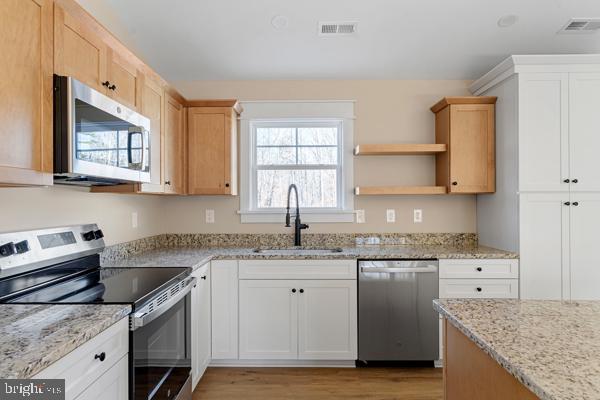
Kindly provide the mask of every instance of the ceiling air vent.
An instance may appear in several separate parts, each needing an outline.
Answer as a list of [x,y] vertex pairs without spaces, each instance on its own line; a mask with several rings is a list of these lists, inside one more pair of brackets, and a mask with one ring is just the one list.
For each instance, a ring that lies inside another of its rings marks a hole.
[[600,31],[600,18],[579,18],[575,19],[572,19],[566,23],[558,33],[561,34],[591,34],[596,33]]
[[347,36],[356,35],[358,22],[319,22],[319,36],[333,37],[336,36]]

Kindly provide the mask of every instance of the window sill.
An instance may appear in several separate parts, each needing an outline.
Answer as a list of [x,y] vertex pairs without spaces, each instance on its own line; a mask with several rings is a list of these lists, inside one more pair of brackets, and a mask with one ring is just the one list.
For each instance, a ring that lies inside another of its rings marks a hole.
[[[300,209],[302,222],[311,223],[354,223],[355,211],[313,211]],[[241,223],[276,223],[285,224],[285,211],[281,211],[238,211],[241,217]]]

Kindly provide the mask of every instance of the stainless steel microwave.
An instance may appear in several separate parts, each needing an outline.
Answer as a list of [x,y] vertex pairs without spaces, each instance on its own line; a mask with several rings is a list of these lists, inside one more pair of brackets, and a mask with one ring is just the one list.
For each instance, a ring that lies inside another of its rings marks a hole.
[[149,119],[119,103],[107,96],[73,78],[54,75],[54,183],[88,186],[109,185],[130,182],[151,182],[151,127]]

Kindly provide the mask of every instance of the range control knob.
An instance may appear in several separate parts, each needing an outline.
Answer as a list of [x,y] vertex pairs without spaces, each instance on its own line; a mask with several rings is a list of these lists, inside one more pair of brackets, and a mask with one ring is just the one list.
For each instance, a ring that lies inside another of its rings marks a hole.
[[95,239],[101,239],[105,236],[104,235],[101,229],[94,231],[94,235]]
[[91,241],[96,239],[95,234],[96,233],[92,230],[93,231],[84,232],[82,235],[84,241]]
[[29,241],[25,240],[15,244],[16,252],[19,254],[25,253],[29,251],[30,251],[30,247],[28,242]]
[[10,242],[0,246],[0,257],[7,257],[16,254],[17,252],[14,242]]

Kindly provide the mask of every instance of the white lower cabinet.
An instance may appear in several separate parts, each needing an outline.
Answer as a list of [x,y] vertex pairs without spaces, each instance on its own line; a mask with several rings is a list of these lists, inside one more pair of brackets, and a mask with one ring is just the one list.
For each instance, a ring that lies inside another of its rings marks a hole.
[[520,195],[520,212],[521,224],[520,233],[521,263],[520,294],[522,299],[565,300],[600,300],[600,291],[597,284],[600,280],[600,253],[598,249],[600,242],[597,230],[600,223],[600,193],[571,192],[558,194],[550,193],[526,193]]
[[[439,264],[439,299],[460,298],[492,298],[515,299],[519,298],[519,259],[489,259],[485,260],[473,259],[440,259]],[[443,359],[443,319],[440,315],[439,324],[439,333],[440,337],[439,348],[439,359]]]
[[196,278],[196,283],[191,292],[191,337],[192,365],[192,388],[195,388],[202,377],[211,360],[211,290],[210,265],[206,264],[195,271],[191,274]]
[[355,360],[357,356],[357,282],[353,280],[320,280],[318,281],[299,281],[298,285],[303,292],[298,297],[298,358],[304,360]]
[[96,399],[128,400],[128,365],[129,329],[128,318],[124,318],[34,376],[33,379],[65,379],[65,400],[77,399],[79,400]]
[[128,378],[128,356],[126,355],[120,359],[117,363],[107,371],[90,386],[80,395],[75,399],[79,400],[98,400],[103,399],[127,400],[129,395]]
[[355,360],[357,355],[357,297],[355,280],[240,280],[240,324],[239,328],[240,346],[240,359],[255,360]]
[[296,281],[282,280],[241,280],[240,285],[240,309],[239,338],[240,345],[239,354],[240,359],[296,359],[298,354],[298,310],[299,286]]

